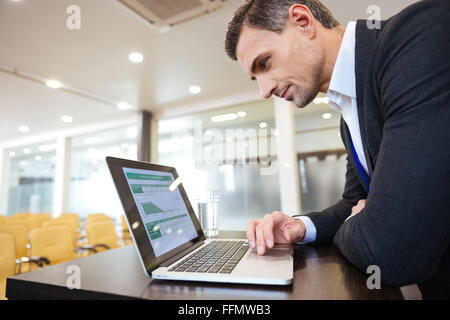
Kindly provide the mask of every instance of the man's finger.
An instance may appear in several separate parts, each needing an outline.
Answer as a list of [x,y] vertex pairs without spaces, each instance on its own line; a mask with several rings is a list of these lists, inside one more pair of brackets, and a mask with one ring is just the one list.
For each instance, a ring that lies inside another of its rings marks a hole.
[[263,233],[265,241],[266,246],[269,248],[273,248],[274,244],[274,218],[275,218],[273,214],[268,214],[264,217],[263,224]]
[[256,227],[256,239],[257,253],[260,255],[264,255],[266,247],[266,245],[264,235],[264,220],[262,220]]
[[251,248],[254,249],[256,246],[256,234],[255,236],[257,221],[255,220],[250,220],[247,225],[247,236],[248,242]]

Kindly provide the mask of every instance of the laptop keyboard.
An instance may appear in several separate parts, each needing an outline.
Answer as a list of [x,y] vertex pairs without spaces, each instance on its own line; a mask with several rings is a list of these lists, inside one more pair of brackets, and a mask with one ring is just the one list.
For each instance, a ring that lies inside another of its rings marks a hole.
[[169,271],[184,272],[213,273],[231,273],[235,267],[246,253],[249,247],[246,241],[238,241],[234,240],[226,241],[217,240],[210,243],[198,251],[193,255],[172,267]]

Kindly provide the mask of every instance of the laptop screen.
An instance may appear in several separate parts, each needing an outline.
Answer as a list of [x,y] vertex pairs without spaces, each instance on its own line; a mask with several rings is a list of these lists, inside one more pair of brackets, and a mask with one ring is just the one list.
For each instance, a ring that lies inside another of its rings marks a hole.
[[148,238],[152,246],[155,256],[158,257],[183,244],[199,236],[178,187],[179,183],[179,177],[175,180],[172,172],[165,172],[123,167],[123,170],[137,208],[146,230]]

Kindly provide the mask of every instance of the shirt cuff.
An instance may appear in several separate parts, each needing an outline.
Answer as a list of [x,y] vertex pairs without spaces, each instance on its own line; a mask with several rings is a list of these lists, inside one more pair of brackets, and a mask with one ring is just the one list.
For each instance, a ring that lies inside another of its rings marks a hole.
[[305,236],[303,240],[297,243],[302,244],[306,244],[312,242],[316,240],[316,235],[317,231],[315,226],[311,219],[309,217],[305,216],[299,216],[301,217],[296,217],[294,218],[299,219],[305,224],[306,230]]

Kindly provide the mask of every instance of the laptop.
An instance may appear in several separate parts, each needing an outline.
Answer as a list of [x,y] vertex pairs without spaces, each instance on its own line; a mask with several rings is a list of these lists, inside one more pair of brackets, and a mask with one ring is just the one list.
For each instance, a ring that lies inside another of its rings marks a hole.
[[143,162],[107,157],[106,160],[125,212],[127,223],[145,273],[150,277],[156,279],[211,282],[277,285],[290,285],[293,279],[293,250],[291,245],[278,246],[266,251],[265,256],[259,256],[254,249],[250,249],[246,239],[207,239],[204,234],[175,168]]

